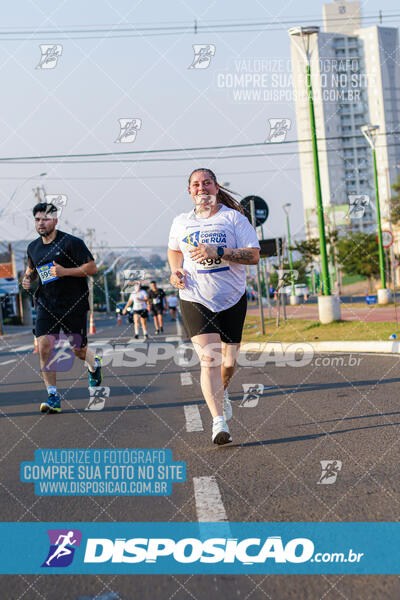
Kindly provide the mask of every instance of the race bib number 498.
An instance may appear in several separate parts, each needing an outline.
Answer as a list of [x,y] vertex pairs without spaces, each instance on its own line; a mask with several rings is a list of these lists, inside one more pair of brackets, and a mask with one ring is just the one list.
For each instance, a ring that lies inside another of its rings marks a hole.
[[46,284],[52,281],[56,281],[59,277],[51,275],[50,269],[53,265],[53,263],[47,263],[47,264],[39,266],[37,268],[38,273],[41,280],[42,284]]
[[196,263],[196,267],[197,273],[208,273],[208,274],[216,272],[221,271],[229,270],[230,267],[219,257],[217,258],[208,258]]

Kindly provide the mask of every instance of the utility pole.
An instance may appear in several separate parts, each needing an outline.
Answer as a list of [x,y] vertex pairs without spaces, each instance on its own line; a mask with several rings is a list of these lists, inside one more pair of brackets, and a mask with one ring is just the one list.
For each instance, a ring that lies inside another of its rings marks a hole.
[[[90,314],[92,321],[93,319],[94,304],[93,291],[93,276],[89,276],[89,296]],[[93,243],[93,235],[95,231],[93,228],[88,228],[87,233],[88,238],[89,236],[89,241],[88,246],[91,253],[92,253]]]

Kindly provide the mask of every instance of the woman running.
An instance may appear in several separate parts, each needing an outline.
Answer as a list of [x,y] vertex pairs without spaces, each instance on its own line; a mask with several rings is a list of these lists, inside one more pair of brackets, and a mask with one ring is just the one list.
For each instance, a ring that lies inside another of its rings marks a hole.
[[140,283],[134,283],[134,291],[131,293],[127,303],[122,312],[123,315],[125,315],[129,306],[133,305],[133,317],[134,323],[135,339],[139,339],[139,327],[141,323],[144,339],[148,339],[147,326],[148,311],[147,309],[148,295],[141,287]]
[[168,257],[171,270],[170,283],[179,290],[181,312],[184,323],[200,361],[201,369],[201,390],[213,418],[212,441],[220,446],[232,441],[227,422],[233,416],[227,388],[236,367],[236,357],[239,350],[247,305],[246,292],[246,265],[257,264],[259,260],[259,244],[255,230],[244,215],[240,204],[217,181],[215,174],[209,169],[199,168],[190,174],[188,191],[194,203],[194,210],[181,214],[174,219],[171,229],[168,246]]

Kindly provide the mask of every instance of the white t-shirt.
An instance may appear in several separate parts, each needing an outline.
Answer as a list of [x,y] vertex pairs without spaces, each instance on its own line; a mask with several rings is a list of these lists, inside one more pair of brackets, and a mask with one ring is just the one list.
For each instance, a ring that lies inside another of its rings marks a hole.
[[174,219],[170,232],[168,247],[173,250],[180,250],[183,254],[183,268],[187,273],[185,280],[186,287],[178,293],[182,299],[202,304],[214,312],[225,310],[236,304],[244,293],[246,285],[246,266],[219,258],[215,259],[207,259],[198,264],[190,258],[190,250],[200,243],[232,248],[260,248],[256,232],[246,217],[236,210],[221,205],[220,210],[210,218],[199,218],[193,210],[189,213],[182,213]]
[[132,299],[133,303],[133,310],[142,310],[147,309],[147,300],[148,296],[144,290],[140,290],[137,292],[132,292],[130,295],[129,299]]
[[178,300],[177,296],[173,295],[168,297],[167,298],[167,302],[169,307],[173,308],[177,307],[178,301]]

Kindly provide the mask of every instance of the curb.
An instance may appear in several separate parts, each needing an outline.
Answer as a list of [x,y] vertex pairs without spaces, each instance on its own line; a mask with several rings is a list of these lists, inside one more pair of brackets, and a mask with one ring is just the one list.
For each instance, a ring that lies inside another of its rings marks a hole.
[[282,351],[285,352],[289,349],[292,352],[301,351],[305,352],[310,350],[314,353],[334,352],[355,353],[359,353],[400,354],[400,341],[322,341],[320,342],[294,342],[290,343],[284,342],[247,342],[241,345],[241,352],[265,352],[269,353]]

